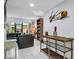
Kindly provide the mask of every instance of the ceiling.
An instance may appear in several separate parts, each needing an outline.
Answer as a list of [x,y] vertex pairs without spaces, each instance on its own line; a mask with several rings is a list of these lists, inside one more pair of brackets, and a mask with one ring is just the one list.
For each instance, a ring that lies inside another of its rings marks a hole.
[[[7,16],[10,17],[14,17],[27,18],[32,18],[36,17],[43,16],[51,10],[51,8],[52,8],[63,1],[64,0],[7,0]],[[33,7],[30,7],[29,4],[32,3],[36,6]]]

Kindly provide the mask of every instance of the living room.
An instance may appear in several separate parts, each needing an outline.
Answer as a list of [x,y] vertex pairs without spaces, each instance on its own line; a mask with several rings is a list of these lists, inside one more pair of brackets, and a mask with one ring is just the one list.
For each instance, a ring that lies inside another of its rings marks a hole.
[[5,6],[4,4],[5,10],[5,18],[4,22],[5,22],[4,28],[5,32],[5,40],[4,45],[5,55],[5,59],[38,59],[36,58],[41,59],[73,59],[73,48],[74,32],[74,2],[71,0],[49,0],[51,1],[47,0],[41,0],[43,1],[37,0],[28,0],[30,1],[26,0],[5,0]]

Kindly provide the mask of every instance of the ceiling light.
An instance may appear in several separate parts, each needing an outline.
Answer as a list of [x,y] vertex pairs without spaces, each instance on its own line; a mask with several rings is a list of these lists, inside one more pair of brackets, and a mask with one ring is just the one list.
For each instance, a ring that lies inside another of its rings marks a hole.
[[30,3],[30,7],[34,7],[34,4],[32,3]]

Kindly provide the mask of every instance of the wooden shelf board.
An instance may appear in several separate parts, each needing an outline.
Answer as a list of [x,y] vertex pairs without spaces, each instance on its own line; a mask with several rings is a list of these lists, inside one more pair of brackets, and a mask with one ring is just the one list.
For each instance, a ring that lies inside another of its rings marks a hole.
[[[50,57],[52,57],[54,59],[63,59],[63,56],[51,50],[50,51]],[[42,48],[44,49],[40,49],[48,55],[48,48]],[[67,59],[67,58],[66,57],[66,59]]]

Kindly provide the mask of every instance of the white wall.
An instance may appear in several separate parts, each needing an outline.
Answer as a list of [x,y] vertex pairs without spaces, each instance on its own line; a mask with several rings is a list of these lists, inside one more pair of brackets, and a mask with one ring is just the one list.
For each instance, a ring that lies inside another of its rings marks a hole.
[[54,26],[57,26],[58,35],[60,35],[70,37],[74,37],[74,8],[73,10],[74,7],[73,0],[65,0],[65,1],[61,3],[53,8],[51,9],[54,11],[65,9],[68,10],[68,16],[70,17],[68,17],[63,20],[61,20],[49,22],[49,17],[51,14],[51,12],[50,12],[47,14],[46,15],[44,18],[44,34],[47,30],[49,34],[52,35],[53,35],[53,32],[54,28],[53,30]]
[[27,19],[16,17],[7,17],[7,23],[9,24],[13,23],[13,22],[18,24],[27,23],[32,23],[33,20],[31,19]]
[[[57,5],[53,8],[52,9],[52,10],[48,13],[46,15],[44,18],[44,35],[46,31],[47,32],[48,32],[49,35],[53,35],[54,26],[57,26],[57,29],[58,35],[68,37],[72,37],[73,39],[74,35],[74,4],[73,0],[65,0],[65,1],[61,3],[58,5]],[[60,20],[49,22],[49,16],[51,15],[51,11],[53,10],[54,12],[58,10],[61,10],[64,9],[68,10],[68,16],[70,17],[65,18],[62,20]],[[70,53],[69,51],[66,56],[70,59],[71,54]],[[66,45],[70,47],[70,45],[69,44],[71,43],[67,43]],[[58,51],[58,53],[63,55],[64,54]],[[59,41],[58,43],[60,43]]]

